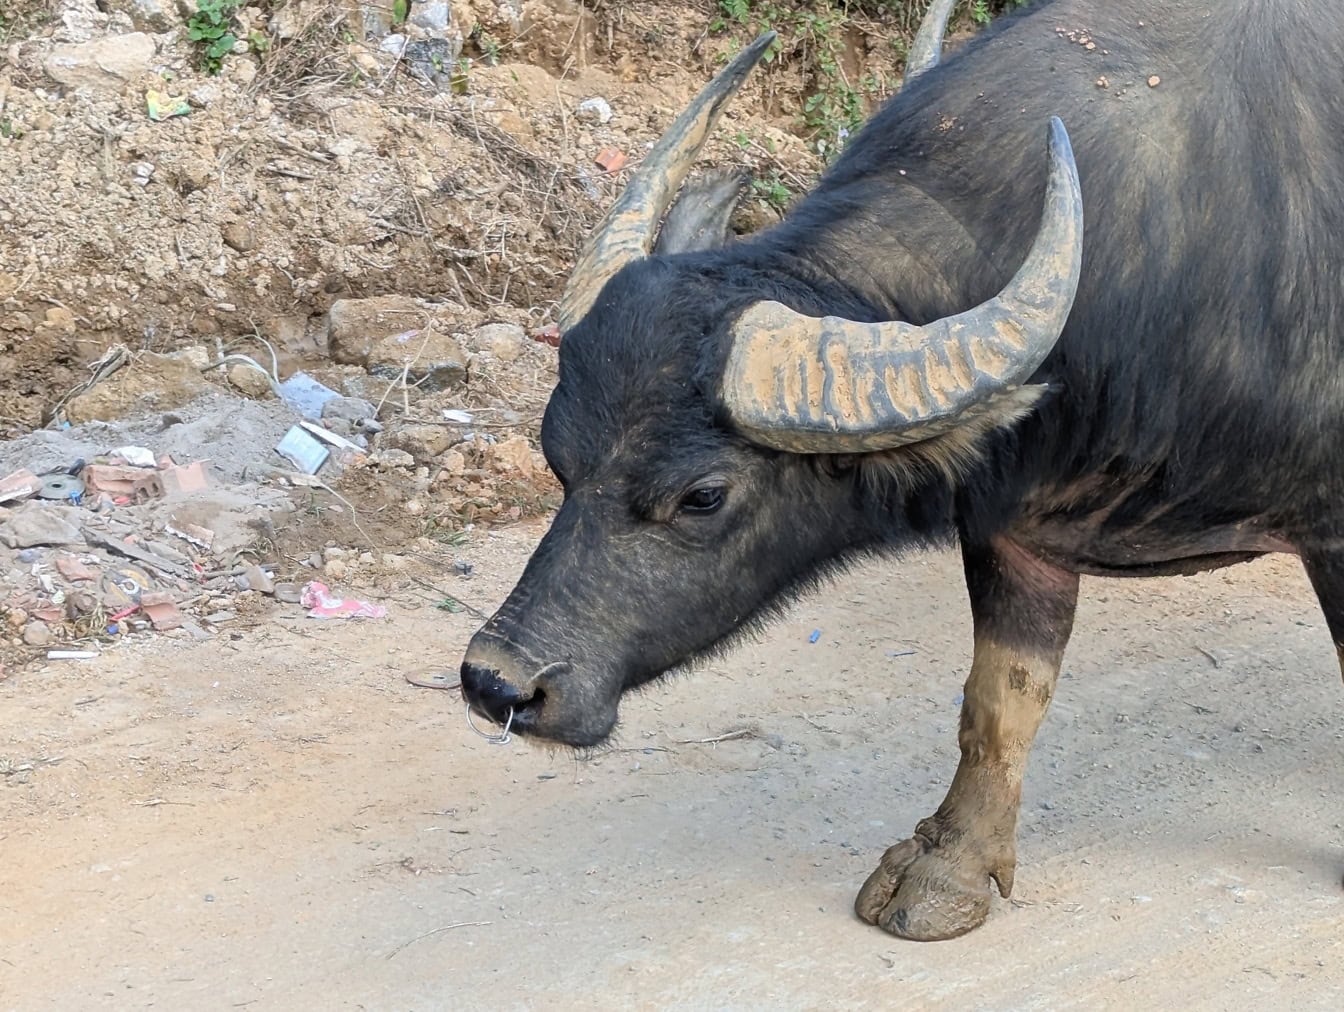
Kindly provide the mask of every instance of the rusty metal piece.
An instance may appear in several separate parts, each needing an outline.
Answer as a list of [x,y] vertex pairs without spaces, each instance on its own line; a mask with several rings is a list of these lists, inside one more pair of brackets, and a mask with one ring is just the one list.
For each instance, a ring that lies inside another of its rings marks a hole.
[[648,256],[658,224],[728,102],[776,38],[776,32],[768,31],[755,40],[711,80],[672,124],[637,169],[623,192],[594,230],[578,258],[558,308],[557,319],[562,332],[573,328],[591,308],[605,283],[627,263]]
[[989,411],[1019,404],[1023,385],[1045,359],[1061,333],[1071,309],[1080,277],[1083,231],[1082,197],[1068,136],[1060,119],[1051,117],[1049,132],[1050,164],[1041,225],[1025,261],[1003,290],[980,307],[921,326],[899,322],[861,323],[837,317],[810,318],[774,301],[752,304],[733,325],[732,346],[719,393],[738,431],[760,445],[797,453],[845,453],[889,449],[944,434]]

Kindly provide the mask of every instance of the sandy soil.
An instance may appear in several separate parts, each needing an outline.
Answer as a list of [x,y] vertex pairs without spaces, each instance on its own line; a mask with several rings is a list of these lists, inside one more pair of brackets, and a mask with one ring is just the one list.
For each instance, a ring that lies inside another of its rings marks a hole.
[[[1016,892],[971,936],[933,946],[899,942],[855,920],[850,900],[883,849],[938,804],[956,762],[956,699],[971,647],[969,616],[955,558],[938,556],[867,568],[799,606],[760,643],[627,703],[618,749],[586,761],[516,743],[495,748],[466,729],[456,694],[411,686],[403,674],[430,666],[455,667],[476,619],[434,609],[435,593],[395,598],[386,624],[324,624],[296,617],[208,645],[161,639],[121,646],[95,661],[23,671],[0,685],[0,1006],[6,1009],[165,1008],[1013,1008],[1344,1008],[1344,820],[1344,690],[1325,626],[1296,561],[1282,558],[1188,580],[1086,582],[1075,639],[1025,786]],[[444,570],[440,585],[485,611],[502,600],[537,534],[516,529],[455,550],[478,564],[469,581]],[[745,728],[751,733],[715,744],[694,742]]]

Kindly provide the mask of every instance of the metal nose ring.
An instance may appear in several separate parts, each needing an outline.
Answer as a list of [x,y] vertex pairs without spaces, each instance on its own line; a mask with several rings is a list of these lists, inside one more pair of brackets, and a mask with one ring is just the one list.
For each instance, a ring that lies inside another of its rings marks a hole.
[[514,708],[510,705],[501,733],[493,734],[482,730],[475,725],[472,716],[473,708],[469,702],[466,706],[466,719],[471,730],[491,744],[498,745],[504,745],[511,741],[510,729],[514,716]]

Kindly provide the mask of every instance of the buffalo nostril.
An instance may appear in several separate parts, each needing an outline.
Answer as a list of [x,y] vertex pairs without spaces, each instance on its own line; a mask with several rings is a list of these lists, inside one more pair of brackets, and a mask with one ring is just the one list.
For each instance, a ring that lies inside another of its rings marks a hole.
[[465,661],[461,668],[461,683],[463,695],[466,701],[481,713],[497,723],[503,724],[506,720],[510,710],[519,710],[532,701],[532,694],[524,695],[523,691],[504,679],[498,670]]

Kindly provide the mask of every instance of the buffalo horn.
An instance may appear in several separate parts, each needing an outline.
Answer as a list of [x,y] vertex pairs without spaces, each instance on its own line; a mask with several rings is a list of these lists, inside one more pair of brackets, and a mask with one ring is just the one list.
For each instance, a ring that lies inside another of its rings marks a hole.
[[907,54],[903,84],[909,84],[914,78],[936,66],[940,61],[942,44],[948,20],[957,0],[931,0],[924,17]]
[[580,254],[559,305],[557,320],[562,332],[571,329],[589,311],[605,283],[627,263],[648,255],[657,226],[730,98],[737,92],[747,77],[777,36],[772,30],[758,37],[711,80],[674,122],[644,160],[616,202],[595,229]]
[[889,449],[940,435],[1015,398],[1013,389],[1028,380],[1056,343],[1071,310],[1080,275],[1083,234],[1082,196],[1068,135],[1060,120],[1052,116],[1049,126],[1049,167],[1042,218],[1030,251],[1016,274],[996,296],[968,311],[921,326],[900,322],[861,323],[837,317],[811,318],[771,300],[749,306],[733,325],[730,349],[720,392],[723,405],[737,430],[757,445],[798,453],[851,453]]

